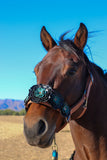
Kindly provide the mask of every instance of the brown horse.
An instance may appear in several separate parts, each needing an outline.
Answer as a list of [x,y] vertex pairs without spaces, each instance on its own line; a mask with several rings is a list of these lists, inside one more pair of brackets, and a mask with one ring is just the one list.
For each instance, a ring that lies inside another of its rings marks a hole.
[[[63,98],[66,103],[70,108],[70,112],[68,120],[76,151],[74,156],[74,160],[107,160],[107,74],[104,74],[103,70],[92,62],[90,62],[83,50],[87,42],[88,32],[86,27],[82,22],[75,36],[74,40],[66,39],[65,41],[63,35],[60,40],[59,45],[54,41],[50,34],[46,31],[45,27],[42,28],[41,33],[41,40],[45,48],[48,52],[41,62],[37,64],[34,70],[37,77],[37,84],[42,84],[51,86],[51,88],[58,92]],[[52,143],[54,135],[62,129],[67,123],[66,116],[61,115],[60,109],[53,109],[52,103],[51,106],[48,102],[40,103],[35,103],[29,99],[26,104],[26,110],[27,112],[24,119],[24,130],[26,138],[29,144],[32,145],[44,148],[50,146]]]

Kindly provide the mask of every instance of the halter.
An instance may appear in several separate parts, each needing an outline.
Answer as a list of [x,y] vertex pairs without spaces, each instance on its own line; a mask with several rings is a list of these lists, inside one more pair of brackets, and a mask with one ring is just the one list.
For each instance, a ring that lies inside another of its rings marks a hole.
[[47,102],[51,105],[53,109],[58,110],[60,111],[63,116],[68,118],[70,114],[70,108],[67,104],[62,97],[57,91],[53,89],[48,85],[38,84],[40,85],[35,85],[30,88],[29,93],[25,100],[24,101],[25,105],[31,100],[33,102],[38,103],[42,103]]
[[41,103],[47,102],[48,103],[52,106],[53,109],[60,111],[60,112],[67,120],[68,122],[71,116],[72,119],[72,116],[78,109],[79,113],[76,118],[77,119],[81,117],[82,117],[85,112],[87,108],[88,100],[92,84],[93,84],[93,77],[91,73],[90,73],[89,77],[88,77],[85,89],[82,97],[75,105],[71,106],[70,106],[66,103],[61,95],[62,94],[60,94],[54,89],[52,89],[52,87],[48,85],[45,85],[41,84],[32,86],[29,90],[29,94],[28,95],[25,99],[24,101],[25,105],[30,101],[40,104]]

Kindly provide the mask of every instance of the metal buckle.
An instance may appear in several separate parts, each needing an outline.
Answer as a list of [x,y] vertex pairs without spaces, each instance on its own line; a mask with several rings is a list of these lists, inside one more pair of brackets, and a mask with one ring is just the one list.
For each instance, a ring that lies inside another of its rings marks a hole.
[[87,108],[88,100],[88,98],[86,98],[84,103],[83,104],[83,108]]

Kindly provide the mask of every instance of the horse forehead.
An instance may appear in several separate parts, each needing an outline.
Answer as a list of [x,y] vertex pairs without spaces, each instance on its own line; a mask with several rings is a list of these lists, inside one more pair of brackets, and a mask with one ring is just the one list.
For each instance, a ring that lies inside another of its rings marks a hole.
[[60,46],[56,46],[51,49],[49,51],[43,59],[40,64],[43,64],[41,65],[46,64],[51,64],[49,63],[58,65],[62,63],[63,63],[71,58],[72,58],[72,54],[67,51],[61,47]]
[[34,70],[36,71],[37,69],[39,72],[40,68],[43,69],[44,67],[49,65],[49,67],[51,63],[51,67],[60,66],[60,65],[65,63],[65,61],[68,61],[70,59],[71,55],[70,53],[65,50],[61,47],[60,46],[56,46],[51,49],[49,51],[40,63],[37,64]]
[[52,60],[57,61],[60,56],[60,60],[64,58],[64,53],[63,49],[59,46],[56,46],[51,49],[49,51],[43,59],[44,60],[48,59],[46,60],[51,60],[54,61]]

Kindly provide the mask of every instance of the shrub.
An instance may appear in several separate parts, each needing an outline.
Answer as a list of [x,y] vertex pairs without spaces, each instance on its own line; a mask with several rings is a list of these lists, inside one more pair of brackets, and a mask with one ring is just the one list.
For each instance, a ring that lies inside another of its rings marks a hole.
[[22,116],[20,115],[25,115],[25,113],[26,113],[24,109],[19,112],[17,111],[15,111],[8,109],[4,110],[0,110],[0,115],[17,115]]

